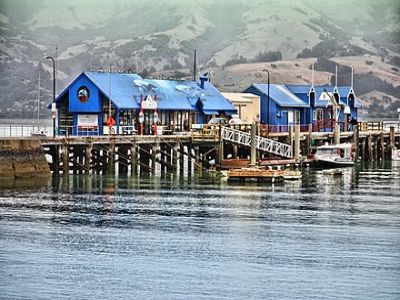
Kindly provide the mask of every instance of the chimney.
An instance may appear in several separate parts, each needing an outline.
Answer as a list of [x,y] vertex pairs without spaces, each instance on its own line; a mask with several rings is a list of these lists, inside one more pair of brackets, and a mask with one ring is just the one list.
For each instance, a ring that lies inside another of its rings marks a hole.
[[209,81],[209,78],[203,75],[204,76],[200,76],[200,86],[203,90],[204,88],[206,80],[207,81]]

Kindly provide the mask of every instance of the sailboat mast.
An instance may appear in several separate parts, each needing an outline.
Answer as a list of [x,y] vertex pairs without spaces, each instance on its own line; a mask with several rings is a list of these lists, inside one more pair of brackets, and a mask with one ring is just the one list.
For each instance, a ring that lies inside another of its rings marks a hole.
[[38,92],[38,96],[37,111],[37,118],[39,122],[40,116],[40,89],[41,81],[40,72],[39,70],[38,85],[39,85]]

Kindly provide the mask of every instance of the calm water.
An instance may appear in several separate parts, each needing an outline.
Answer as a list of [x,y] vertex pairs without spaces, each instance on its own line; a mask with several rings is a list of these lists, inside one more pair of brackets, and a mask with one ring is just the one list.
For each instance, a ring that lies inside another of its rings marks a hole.
[[146,179],[91,177],[67,177],[49,182],[2,182],[0,190],[0,298],[5,299],[288,299],[400,299],[400,166],[366,166],[347,171],[342,177],[324,176],[318,172],[307,172],[302,182],[288,182],[280,185],[228,184],[211,178],[202,180]]

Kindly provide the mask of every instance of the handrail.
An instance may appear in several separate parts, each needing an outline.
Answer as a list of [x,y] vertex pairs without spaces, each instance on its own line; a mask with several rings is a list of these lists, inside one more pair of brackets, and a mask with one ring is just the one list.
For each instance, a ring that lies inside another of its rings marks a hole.
[[[256,138],[256,149],[266,152],[274,154],[285,157],[292,158],[292,148],[290,145],[262,137],[257,135]],[[251,134],[238,130],[223,126],[221,131],[222,139],[226,140],[246,146],[251,148]]]
[[52,132],[52,127],[50,126],[28,125],[0,125],[0,137],[28,137],[36,135],[45,136],[51,136]]

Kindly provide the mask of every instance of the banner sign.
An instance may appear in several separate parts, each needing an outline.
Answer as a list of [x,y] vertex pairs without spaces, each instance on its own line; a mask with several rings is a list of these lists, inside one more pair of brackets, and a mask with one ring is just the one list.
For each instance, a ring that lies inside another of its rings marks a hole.
[[78,114],[78,116],[77,125],[81,127],[97,127],[98,125],[98,115],[96,114]]
[[150,110],[154,110],[157,109],[157,101],[155,101],[149,94],[142,103],[142,109]]
[[334,98],[334,96],[332,92],[322,92],[319,98],[319,100],[323,100],[328,101],[330,100],[330,97]]

